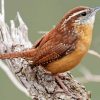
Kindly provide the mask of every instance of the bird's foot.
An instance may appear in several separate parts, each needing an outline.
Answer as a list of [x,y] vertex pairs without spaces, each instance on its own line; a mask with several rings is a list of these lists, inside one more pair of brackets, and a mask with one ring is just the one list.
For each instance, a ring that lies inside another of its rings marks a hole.
[[44,72],[44,74],[51,75],[53,74],[51,72],[46,70],[45,68],[41,66]]
[[70,94],[68,90],[67,86],[65,86],[65,85],[59,77],[59,75],[56,75],[54,76],[56,80],[60,86],[63,90],[64,91],[59,91],[56,93],[66,93],[67,95],[71,95]]

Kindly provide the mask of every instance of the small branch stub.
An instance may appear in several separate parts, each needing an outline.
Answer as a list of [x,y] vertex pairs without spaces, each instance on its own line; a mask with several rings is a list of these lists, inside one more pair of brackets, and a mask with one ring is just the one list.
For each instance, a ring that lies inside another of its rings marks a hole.
[[[7,65],[14,75],[19,81],[19,82],[28,92],[33,100],[90,100],[90,98],[89,94],[86,90],[85,87],[78,82],[74,79],[70,72],[63,73],[60,77],[61,79],[67,87],[70,94],[68,95],[65,93],[63,91],[53,76],[45,73],[44,68],[43,70],[41,66],[35,67],[33,70],[29,65],[29,61],[28,63],[25,59],[19,58],[14,58],[16,59],[11,59],[5,60]],[[25,49],[33,47],[27,35],[28,31],[27,27],[23,21],[19,13],[17,15],[18,20],[20,24],[19,25],[18,27],[15,27],[15,24],[13,20],[11,20],[11,28],[6,24],[4,20],[5,18],[4,13],[5,15],[4,8],[2,8],[2,12],[0,15],[0,53],[20,51]],[[24,92],[27,94],[24,90],[23,92]],[[11,31],[8,30],[11,29]],[[3,2],[3,0],[1,1]],[[1,3],[3,4],[5,3]],[[3,66],[2,67],[3,69]]]

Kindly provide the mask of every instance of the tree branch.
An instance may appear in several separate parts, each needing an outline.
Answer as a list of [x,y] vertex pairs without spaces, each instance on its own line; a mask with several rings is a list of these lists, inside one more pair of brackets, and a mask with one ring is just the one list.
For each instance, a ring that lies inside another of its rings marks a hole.
[[91,73],[86,67],[82,67],[81,70],[80,70],[83,75],[82,77],[77,77],[76,79],[83,83],[94,82],[100,82],[100,75],[96,75]]
[[21,84],[19,82],[13,74],[6,64],[0,60],[0,67],[7,75],[12,82],[18,89],[26,94],[26,96],[29,96],[29,94],[25,87]]
[[[56,81],[54,77],[51,75],[47,75],[44,70],[41,66],[36,67],[33,69],[32,70],[29,63],[27,60],[20,58],[14,58],[16,59],[11,59],[5,60],[6,63],[8,67],[7,69],[7,67],[2,63],[1,68],[6,72],[13,82],[17,87],[18,88],[26,94],[28,95],[28,93],[29,93],[33,100],[88,100],[90,99],[89,95],[84,86],[83,86],[78,82],[74,79],[70,72],[63,73],[60,77],[68,89],[69,93],[69,95],[61,91],[63,91],[62,89]],[[21,51],[25,49],[30,48],[32,47],[32,43],[29,41],[28,36],[28,29],[26,25],[22,19],[19,13],[17,13],[17,17],[19,22],[19,26],[17,28],[13,20],[11,20],[11,27],[10,27],[5,23],[4,19],[4,7],[3,7],[2,8],[2,12],[0,15],[0,53],[5,53],[5,52],[9,53],[10,52]],[[18,81],[15,80],[13,76],[13,75],[16,77]],[[13,74],[12,75],[8,68],[11,70]],[[3,5],[3,3],[2,3],[2,7]],[[18,84],[16,84],[17,81]],[[21,85],[19,85],[20,82]],[[27,89],[28,92],[26,92]],[[13,80],[12,78],[13,77]],[[19,80],[19,83],[18,82]]]
[[100,54],[94,50],[89,50],[88,53],[97,57],[100,58]]

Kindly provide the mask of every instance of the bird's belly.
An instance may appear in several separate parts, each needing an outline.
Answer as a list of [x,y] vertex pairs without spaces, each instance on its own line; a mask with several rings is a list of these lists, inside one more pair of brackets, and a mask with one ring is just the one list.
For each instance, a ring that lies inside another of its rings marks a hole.
[[88,24],[84,26],[85,25],[82,25],[77,27],[77,32],[81,34],[80,35],[78,42],[77,42],[75,50],[71,53],[65,56],[58,60],[51,63],[46,66],[46,69],[54,74],[55,74],[67,71],[71,69],[77,65],[77,63],[78,65],[85,54],[86,54],[91,43],[92,37],[92,27]]
[[86,54],[88,50],[87,47],[82,44],[81,45],[77,45],[79,46],[75,49],[76,50],[71,53],[72,54],[67,55],[60,59],[51,63],[46,66],[46,70],[47,70],[53,73],[54,74],[55,74],[67,71],[71,69],[77,65],[77,63],[78,65],[85,54]]

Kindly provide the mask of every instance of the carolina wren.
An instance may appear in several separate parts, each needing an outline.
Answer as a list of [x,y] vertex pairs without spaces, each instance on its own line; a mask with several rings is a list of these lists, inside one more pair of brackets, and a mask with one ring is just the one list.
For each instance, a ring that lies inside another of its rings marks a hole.
[[66,14],[56,26],[56,27],[42,37],[31,49],[19,52],[10,53],[4,54],[0,54],[0,59],[5,59],[21,57],[27,59],[27,58],[33,62],[32,65],[33,67],[39,65],[45,66],[44,67],[44,68],[54,74],[55,74],[67,71],[78,65],[83,57],[87,52],[91,43],[92,37],[93,24],[94,24],[96,12],[99,10],[100,10],[100,7],[93,8],[81,6],[76,8],[75,8],[70,11]]

